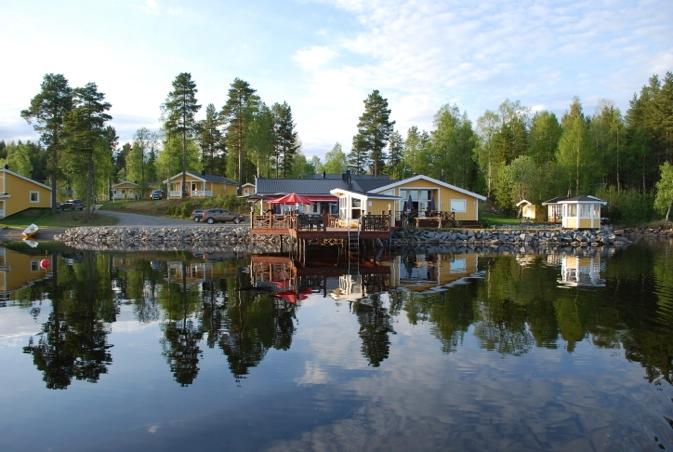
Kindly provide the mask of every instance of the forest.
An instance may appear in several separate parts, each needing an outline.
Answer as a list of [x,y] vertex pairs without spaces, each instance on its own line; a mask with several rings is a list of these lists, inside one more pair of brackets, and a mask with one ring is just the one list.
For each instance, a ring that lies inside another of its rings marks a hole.
[[585,111],[579,98],[572,99],[561,118],[551,111],[531,110],[517,101],[504,100],[496,110],[485,112],[473,123],[459,106],[446,104],[437,111],[431,131],[412,126],[404,134],[395,128],[388,102],[377,89],[366,97],[349,152],[338,143],[321,158],[304,156],[291,108],[287,102],[265,103],[250,83],[237,78],[230,84],[226,103],[220,108],[209,102],[201,119],[196,118],[202,107],[197,99],[198,88],[190,73],[177,74],[162,106],[162,129],[138,128],[131,142],[120,145],[116,130],[110,125],[109,104],[94,82],[74,89],[62,74],[45,74],[41,87],[21,114],[40,136],[39,141],[0,142],[0,162],[16,172],[52,184],[54,199],[75,193],[89,204],[109,198],[111,184],[124,179],[138,183],[144,191],[160,186],[162,180],[183,170],[225,175],[242,183],[261,177],[299,177],[320,172],[339,173],[349,168],[352,172],[401,178],[421,173],[487,195],[494,209],[513,214],[517,201],[524,199],[537,203],[556,196],[592,194],[607,200],[610,219],[627,223],[644,222],[663,217],[669,220],[673,203],[673,73],[652,77],[634,94],[625,113],[609,101],[602,101],[592,114]]

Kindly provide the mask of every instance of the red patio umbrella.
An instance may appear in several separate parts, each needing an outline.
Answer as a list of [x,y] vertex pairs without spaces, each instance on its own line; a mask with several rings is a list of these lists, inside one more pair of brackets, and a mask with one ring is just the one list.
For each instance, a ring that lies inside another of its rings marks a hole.
[[300,204],[309,205],[313,203],[307,198],[303,196],[296,193],[290,193],[283,196],[269,201],[270,204],[284,204],[288,205],[295,204]]

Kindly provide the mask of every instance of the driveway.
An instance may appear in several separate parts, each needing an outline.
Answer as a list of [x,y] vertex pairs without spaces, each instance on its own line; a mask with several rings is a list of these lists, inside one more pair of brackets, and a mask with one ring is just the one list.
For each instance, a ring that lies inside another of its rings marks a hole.
[[194,225],[192,221],[160,216],[154,216],[139,214],[107,210],[98,210],[99,214],[111,217],[118,219],[118,225],[125,226],[133,226],[137,225],[141,226],[150,225],[166,226],[181,225]]

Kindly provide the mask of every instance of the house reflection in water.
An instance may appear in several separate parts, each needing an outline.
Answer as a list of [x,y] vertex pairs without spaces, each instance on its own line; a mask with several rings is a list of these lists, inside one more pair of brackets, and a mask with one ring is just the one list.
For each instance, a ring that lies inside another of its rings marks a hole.
[[600,277],[602,263],[600,253],[592,256],[561,256],[561,276],[557,283],[566,287],[605,287],[605,280]]
[[329,296],[338,300],[356,300],[364,297],[369,294],[384,291],[391,286],[391,267],[388,263],[365,259],[354,265],[319,256],[307,260],[307,265],[302,265],[289,257],[281,255],[252,255],[250,266],[251,283],[255,287],[285,294],[294,293],[300,298],[308,293],[320,292],[325,297]]
[[[0,300],[9,300],[12,292],[35,283],[43,279],[51,277],[51,256],[30,255],[25,254],[2,247],[0,247]],[[39,262],[46,258],[48,264],[46,270],[41,267]]]
[[478,255],[473,253],[463,254],[418,254],[408,254],[395,257],[392,264],[392,278],[391,282],[393,287],[403,287],[413,291],[423,291],[446,285],[461,279],[475,274],[478,269]]

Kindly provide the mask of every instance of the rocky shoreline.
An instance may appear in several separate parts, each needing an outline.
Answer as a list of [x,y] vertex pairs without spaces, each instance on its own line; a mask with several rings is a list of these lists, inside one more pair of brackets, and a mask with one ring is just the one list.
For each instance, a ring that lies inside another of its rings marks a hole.
[[[573,231],[547,227],[536,229],[528,227],[524,229],[500,228],[478,230],[474,229],[396,231],[389,242],[392,249],[417,248],[425,250],[436,248],[446,250],[522,252],[528,250],[541,250],[552,252],[564,249],[581,249],[607,247],[621,249],[641,237],[656,237],[673,238],[673,229],[614,229],[607,227],[597,231]],[[275,252],[279,250],[281,241],[279,236],[260,236],[250,237],[248,226],[201,225],[191,226],[108,226],[72,228],[54,236],[55,240],[77,249],[138,251],[187,250],[199,251],[204,250],[256,253]]]
[[81,227],[68,229],[54,237],[55,240],[75,249],[92,250],[147,251],[155,251],[232,252],[262,253],[278,251],[282,239],[277,236],[258,236],[253,239],[249,234],[249,228],[244,226],[234,227],[228,226],[208,225],[190,226],[115,226]]

